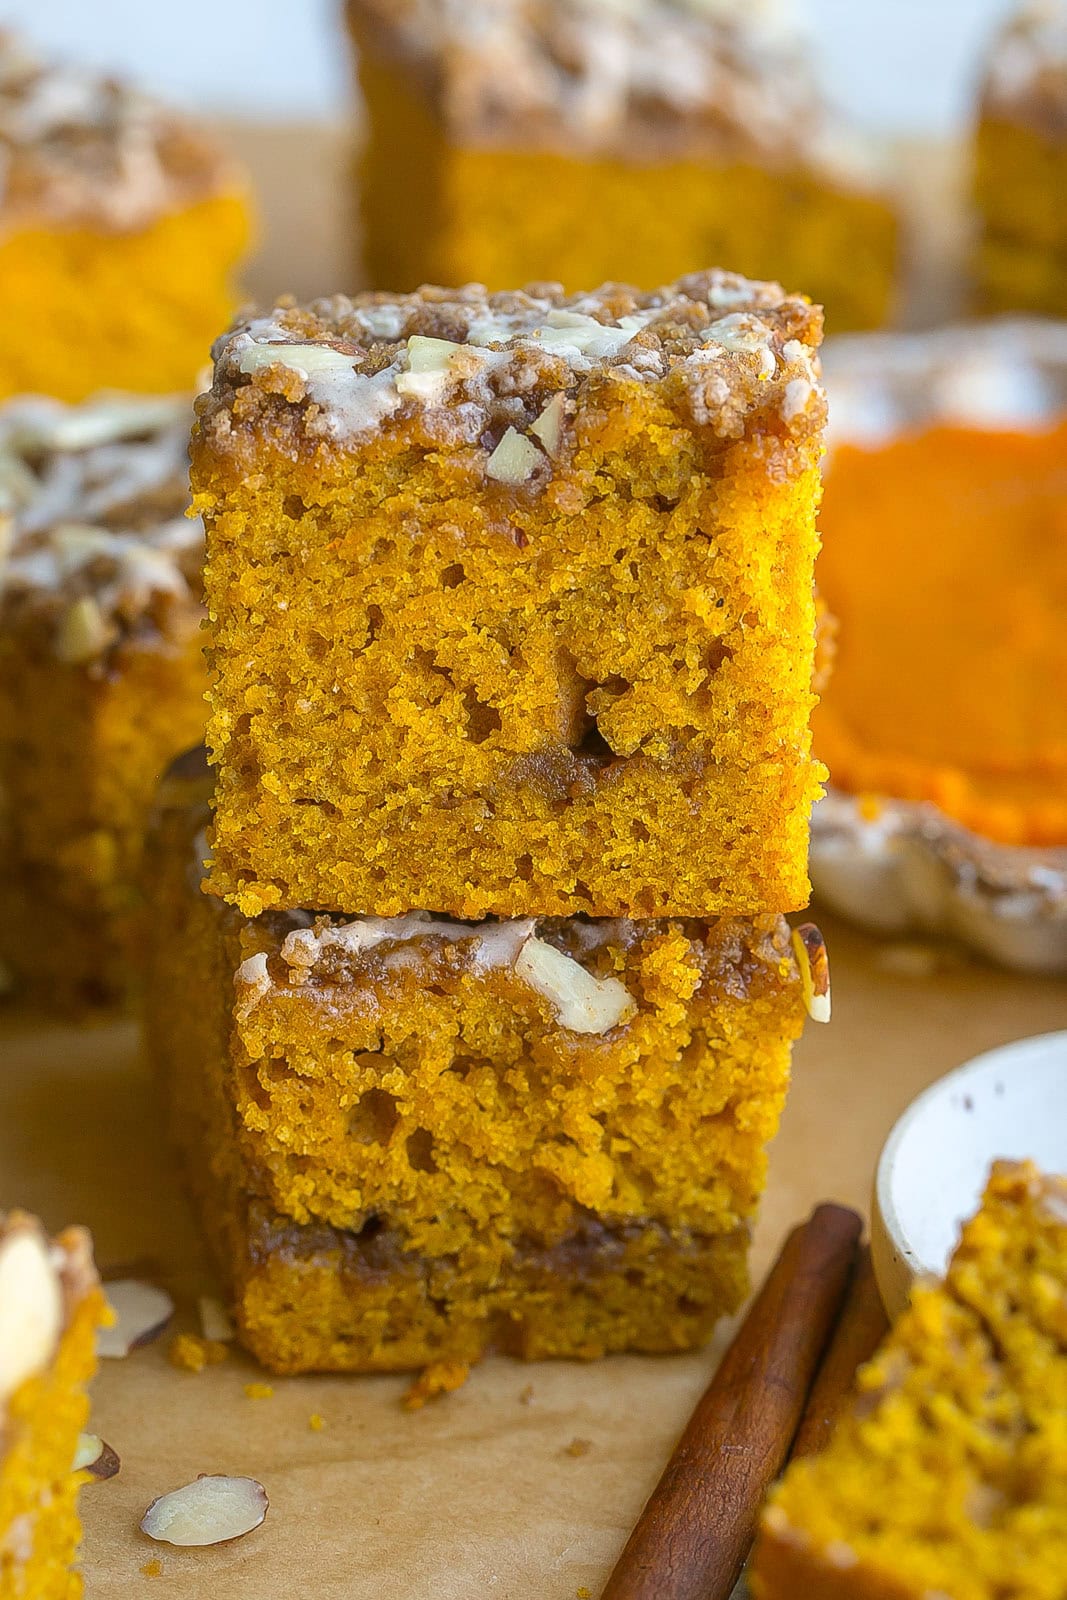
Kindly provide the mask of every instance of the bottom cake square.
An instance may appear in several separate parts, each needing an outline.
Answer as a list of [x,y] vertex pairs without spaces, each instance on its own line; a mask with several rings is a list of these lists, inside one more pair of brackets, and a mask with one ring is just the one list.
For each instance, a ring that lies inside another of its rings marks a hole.
[[787,924],[781,918],[627,922],[556,918],[458,923],[419,912],[387,919],[272,912],[250,919],[200,890],[208,782],[189,764],[172,772],[162,794],[149,860],[155,906],[147,988],[147,1038],[204,1231],[230,1291],[243,1342],[273,1370],[396,1370],[505,1350],[528,1357],[591,1357],[618,1350],[670,1351],[696,1347],[745,1296],[748,1236],[788,1083],[791,1046],[805,1019],[805,985]]

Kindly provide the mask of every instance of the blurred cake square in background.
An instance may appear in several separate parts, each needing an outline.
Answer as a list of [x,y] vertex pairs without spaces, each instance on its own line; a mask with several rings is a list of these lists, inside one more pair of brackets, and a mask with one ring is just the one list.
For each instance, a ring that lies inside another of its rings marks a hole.
[[1063,0],[1033,0],[1016,11],[991,44],[981,95],[975,140],[973,184],[980,225],[974,264],[978,307],[986,311],[1022,310],[1067,316],[1067,76],[1067,3]]
[[473,0],[461,8],[436,0],[349,0],[347,14],[356,49],[369,130],[360,173],[368,276],[375,287],[409,289],[423,282],[508,284],[560,279],[567,288],[625,279],[648,289],[719,260],[745,274],[799,285],[825,307],[831,331],[881,325],[894,303],[898,244],[896,209],[872,156],[833,116],[819,91],[807,52],[773,4],[700,3],[696,0],[533,0]]
[[77,1445],[89,1411],[86,1387],[96,1368],[96,1333],[106,1311],[93,1260],[91,1241],[84,1228],[69,1228],[52,1240],[35,1218],[24,1212],[0,1212],[0,1596],[77,1600],[83,1589],[74,1567],[81,1535],[76,1499],[86,1474],[74,1470]]
[[885,932],[942,928],[1010,965],[1052,970],[1067,967],[1067,401],[1067,323],[1022,319],[950,328],[921,335],[874,335],[829,342],[823,355],[832,421],[821,524],[820,590],[837,623],[835,665],[813,720],[816,749],[831,771],[831,791],[814,811],[812,881],[822,898]]
[[128,988],[136,924],[137,878],[144,814],[161,773],[176,754],[203,736],[207,679],[200,638],[202,530],[185,516],[188,500],[187,446],[192,407],[188,396],[106,396],[73,406],[34,395],[0,405],[0,498],[5,550],[0,570],[0,954],[7,983],[46,1007],[64,1009],[118,1000]]
[[214,337],[232,312],[236,298],[233,274],[250,240],[249,200],[242,174],[200,127],[127,85],[79,66],[39,61],[12,33],[0,33],[0,306],[0,398],[20,392],[42,392],[73,401],[108,387],[148,393],[191,388]]

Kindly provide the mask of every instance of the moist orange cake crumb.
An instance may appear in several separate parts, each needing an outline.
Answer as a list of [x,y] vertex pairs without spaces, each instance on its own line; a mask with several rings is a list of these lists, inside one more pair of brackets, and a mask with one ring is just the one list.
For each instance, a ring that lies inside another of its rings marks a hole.
[[227,1344],[219,1341],[207,1339],[191,1333],[178,1333],[171,1341],[167,1353],[169,1363],[178,1369],[192,1373],[199,1373],[209,1366],[220,1364],[228,1358]]
[[95,1337],[106,1310],[93,1263],[89,1235],[81,1228],[70,1228],[51,1241],[36,1220],[24,1213],[0,1214],[0,1595],[38,1600],[78,1600],[82,1593],[81,1577],[74,1567],[81,1535],[76,1502],[85,1474],[73,1470],[77,1443],[90,1411],[86,1388],[96,1366]]
[[854,795],[932,802],[948,817],[989,839],[1027,846],[1067,846],[1067,634],[1062,626],[1067,585],[1067,339],[1058,323],[1021,321],[913,336],[877,336],[831,344],[826,359],[833,436],[821,517],[820,591],[837,622],[834,669],[813,719],[815,746],[835,786]]
[[463,923],[417,912],[389,919],[267,912],[253,919],[199,890],[206,812],[203,782],[185,762],[166,783],[148,865],[154,888],[146,1031],[202,1225],[230,1289],[241,1340],[274,1371],[392,1369],[474,1360],[493,1347],[531,1357],[692,1348],[744,1297],[749,1231],[788,1082],[790,1047],[804,1021],[804,986],[782,918],[626,921],[528,917]]
[[105,387],[152,393],[191,388],[217,330],[231,313],[237,298],[231,276],[249,241],[249,205],[244,178],[198,128],[129,87],[101,74],[36,60],[13,35],[0,32],[0,149],[5,161],[0,213],[0,302],[5,310],[0,336],[0,396],[39,392],[76,402]]
[[161,774],[176,754],[203,736],[207,677],[200,638],[202,529],[186,517],[189,398],[108,395],[73,406],[36,395],[0,405],[0,517],[6,525],[7,557],[0,566],[0,795],[0,961],[14,987],[49,1008],[67,1009],[119,1000],[129,992],[136,965],[139,861],[147,810]]
[[931,1600],[934,1595],[967,1600],[1063,1600],[1067,1553],[1067,1180],[1041,1176],[1032,1164],[996,1164],[978,1214],[967,1223],[943,1284],[922,1284],[871,1362],[860,1373],[854,1410],[840,1422],[823,1454],[794,1463],[769,1501],[751,1573],[756,1600]]
[[1017,310],[1062,316],[1067,308],[1067,222],[1061,197],[1067,189],[1067,7],[1062,0],[1030,0],[1015,9],[992,42],[979,101],[973,153],[973,195],[980,223],[974,250],[975,295],[979,309],[990,312]]
[[559,278],[570,291],[606,279],[625,279],[649,289],[718,259],[750,275],[803,284],[826,309],[833,332],[884,323],[895,299],[899,221],[879,162],[824,104],[806,48],[762,7],[710,7],[673,0],[642,0],[624,7],[598,0],[470,0],[458,9],[440,0],[349,0],[347,14],[356,50],[368,131],[359,170],[362,231],[371,283],[405,290],[424,282],[481,281],[494,290],[533,280]]
[[807,903],[807,818],[822,774],[809,753],[815,618],[812,586],[824,403],[815,363],[821,317],[804,298],[713,270],[649,294],[616,285],[569,300],[553,285],[489,297],[479,287],[333,299],[239,323],[217,346],[214,388],[200,400],[192,447],[195,502],[205,521],[213,678],[209,743],[218,772],[210,887],[251,916],[271,907],[392,916],[423,906],[460,918],[569,915],[645,917],[779,914]]

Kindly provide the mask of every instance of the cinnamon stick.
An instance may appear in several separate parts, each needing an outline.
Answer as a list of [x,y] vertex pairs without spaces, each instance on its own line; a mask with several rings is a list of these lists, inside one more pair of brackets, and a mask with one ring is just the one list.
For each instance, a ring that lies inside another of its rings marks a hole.
[[869,1246],[864,1246],[859,1253],[843,1308],[811,1390],[801,1423],[792,1447],[791,1458],[815,1454],[827,1443],[834,1424],[851,1389],[859,1367],[869,1360],[885,1335],[889,1326],[876,1283]]
[[806,1223],[793,1230],[698,1406],[629,1539],[603,1593],[603,1600],[727,1600],[743,1566],[764,1494],[786,1460],[818,1364],[845,1295],[863,1226],[855,1212],[837,1205],[821,1205]]

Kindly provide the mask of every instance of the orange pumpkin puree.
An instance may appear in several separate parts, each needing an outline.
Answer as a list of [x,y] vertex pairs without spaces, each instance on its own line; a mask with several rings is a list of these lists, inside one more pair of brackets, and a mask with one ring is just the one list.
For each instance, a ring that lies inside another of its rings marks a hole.
[[1044,431],[1012,434],[941,425],[873,449],[843,444],[833,454],[823,502],[820,589],[839,623],[835,669],[814,721],[816,749],[837,785],[848,791],[935,802],[947,815],[986,836],[1013,844],[1067,845],[1067,419]]

